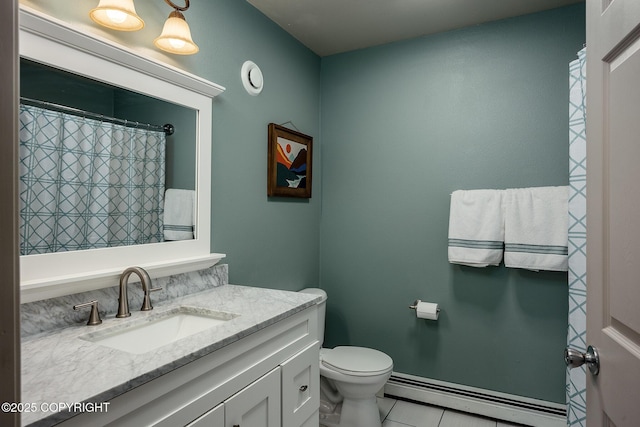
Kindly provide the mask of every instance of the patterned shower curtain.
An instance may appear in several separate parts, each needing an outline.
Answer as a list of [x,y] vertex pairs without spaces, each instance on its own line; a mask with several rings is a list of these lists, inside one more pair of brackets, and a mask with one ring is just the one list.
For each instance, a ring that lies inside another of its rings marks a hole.
[[[585,128],[586,118],[585,94],[586,76],[586,49],[582,49],[578,54],[578,59],[570,63],[570,101],[569,106],[570,122],[569,155],[570,161],[569,228],[569,269],[568,273],[569,287],[569,321],[567,346],[586,352],[586,185],[586,132]],[[586,372],[584,366],[567,371],[567,425],[584,427],[586,423]]]
[[137,244],[162,241],[162,224],[165,177],[165,152],[166,138],[163,132],[142,130],[52,111],[33,106],[20,105],[20,250],[23,255]]

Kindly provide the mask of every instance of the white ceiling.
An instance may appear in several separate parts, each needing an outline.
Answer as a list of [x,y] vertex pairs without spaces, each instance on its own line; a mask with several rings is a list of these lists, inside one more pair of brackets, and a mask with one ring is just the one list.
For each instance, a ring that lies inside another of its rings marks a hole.
[[246,0],[306,46],[319,55],[324,56],[440,32],[559,7],[585,1],[583,0]]

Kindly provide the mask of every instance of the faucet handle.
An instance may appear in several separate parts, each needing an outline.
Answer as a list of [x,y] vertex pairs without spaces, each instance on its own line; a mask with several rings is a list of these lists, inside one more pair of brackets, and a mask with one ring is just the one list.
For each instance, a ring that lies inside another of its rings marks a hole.
[[91,306],[91,309],[87,325],[98,325],[102,323],[98,310],[98,303],[97,299],[92,301],[80,304],[74,305],[73,308],[75,310],[86,307]]
[[161,287],[156,287],[158,288],[153,288],[149,289],[148,293],[144,294],[143,304],[140,310],[143,311],[149,311],[153,309],[153,307],[150,298],[150,293],[153,292],[163,290],[163,288]]

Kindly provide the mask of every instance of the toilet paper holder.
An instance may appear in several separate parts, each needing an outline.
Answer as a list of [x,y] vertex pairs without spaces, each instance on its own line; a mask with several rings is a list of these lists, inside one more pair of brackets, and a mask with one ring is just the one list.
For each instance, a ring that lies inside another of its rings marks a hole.
[[[412,305],[409,305],[409,308],[413,310],[416,310],[419,303],[422,302],[420,299],[416,299]],[[440,308],[438,307],[436,310],[437,314],[438,313],[440,312]]]

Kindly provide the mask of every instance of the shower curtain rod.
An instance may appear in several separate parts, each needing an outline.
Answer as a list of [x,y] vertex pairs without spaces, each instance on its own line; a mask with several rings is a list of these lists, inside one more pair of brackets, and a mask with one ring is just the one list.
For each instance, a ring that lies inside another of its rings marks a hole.
[[20,96],[20,100],[21,104],[31,105],[38,107],[43,107],[47,109],[52,109],[57,111],[110,123],[119,124],[129,127],[140,128],[164,132],[168,136],[173,134],[175,130],[173,124],[157,125],[149,124],[106,116],[104,115],[49,102],[29,98]]

